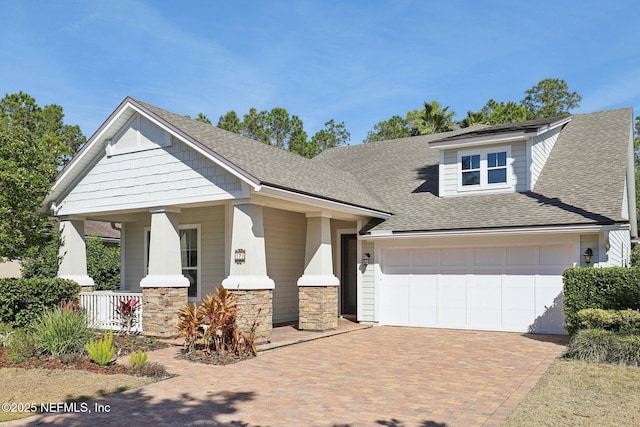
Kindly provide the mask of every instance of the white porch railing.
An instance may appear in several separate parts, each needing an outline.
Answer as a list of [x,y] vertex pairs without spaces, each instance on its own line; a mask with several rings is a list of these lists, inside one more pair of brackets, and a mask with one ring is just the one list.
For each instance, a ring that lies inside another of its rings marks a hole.
[[80,305],[86,311],[89,321],[89,326],[98,329],[122,330],[122,321],[117,310],[118,305],[121,299],[127,299],[131,298],[137,301],[137,306],[135,312],[135,319],[131,331],[134,332],[142,332],[143,328],[142,319],[143,304],[142,303],[142,293],[121,292],[113,291],[96,291],[92,292],[80,292]]

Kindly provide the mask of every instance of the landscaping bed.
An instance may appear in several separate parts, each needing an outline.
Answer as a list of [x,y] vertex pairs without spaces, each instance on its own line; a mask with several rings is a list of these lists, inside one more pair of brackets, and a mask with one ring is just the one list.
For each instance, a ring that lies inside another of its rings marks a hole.
[[[132,374],[131,369],[127,366],[116,363],[113,363],[105,366],[101,366],[95,363],[86,355],[64,355],[60,358],[56,358],[46,355],[30,358],[24,361],[17,363],[12,363],[8,360],[5,348],[0,347],[0,368],[21,368],[30,369],[34,368],[47,369],[72,370],[82,370],[102,374]],[[136,351],[152,351],[170,346],[170,344],[151,338],[135,335],[114,335],[113,342],[118,356],[124,356]]]

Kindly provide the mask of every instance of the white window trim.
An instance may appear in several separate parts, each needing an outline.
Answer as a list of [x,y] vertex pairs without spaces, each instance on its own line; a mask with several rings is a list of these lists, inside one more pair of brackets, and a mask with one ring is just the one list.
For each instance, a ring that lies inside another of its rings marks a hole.
[[[458,151],[457,172],[457,186],[458,192],[500,192],[513,191],[513,159],[511,156],[511,145],[479,149]],[[501,152],[506,152],[507,162],[506,168],[507,182],[490,184],[488,182],[488,174],[487,155],[491,153],[498,153]],[[470,185],[466,186],[462,185],[462,158],[466,156],[472,156],[474,155],[480,155],[480,184],[476,185]]]
[[[201,301],[202,277],[202,264],[201,260],[202,256],[201,243],[201,224],[182,224],[178,226],[180,230],[185,229],[197,229],[197,235],[197,275],[198,279],[196,296],[187,298],[191,302]],[[152,227],[144,227],[144,254],[143,258],[144,262],[144,272],[145,276],[148,275],[148,265],[147,256],[149,249],[149,242],[147,238]]]

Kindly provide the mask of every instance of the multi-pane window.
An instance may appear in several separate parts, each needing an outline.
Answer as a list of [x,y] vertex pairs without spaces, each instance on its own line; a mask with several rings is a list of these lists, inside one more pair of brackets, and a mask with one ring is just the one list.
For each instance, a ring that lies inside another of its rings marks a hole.
[[465,186],[472,185],[476,185],[480,184],[480,155],[471,155],[467,156],[462,156],[462,185]]
[[510,167],[509,163],[510,153],[510,147],[499,147],[502,149],[488,148],[462,151],[458,152],[458,191],[495,190],[501,191],[507,189],[510,184]]
[[188,297],[197,297],[198,271],[198,256],[197,229],[194,228],[190,229],[180,229],[180,243],[182,267],[182,274],[189,279],[190,284],[188,292]]
[[[189,281],[190,285],[188,291],[188,296],[195,299],[198,295],[199,268],[198,239],[198,227],[181,226],[180,232],[180,246],[182,273]],[[146,231],[146,257],[145,274],[148,274],[149,257],[149,253],[151,234],[149,228]]]
[[507,183],[507,153],[503,151],[504,152],[490,153],[487,154],[487,178],[488,184],[503,183]]

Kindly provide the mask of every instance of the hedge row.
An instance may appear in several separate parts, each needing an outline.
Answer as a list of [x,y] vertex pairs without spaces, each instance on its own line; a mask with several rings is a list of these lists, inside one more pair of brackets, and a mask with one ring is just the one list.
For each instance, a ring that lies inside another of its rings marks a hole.
[[585,309],[596,308],[607,310],[622,310],[629,309],[640,310],[640,268],[609,267],[607,268],[572,268],[565,271],[563,275],[564,287],[564,311],[567,331],[572,335],[580,328],[580,321],[578,317],[578,312]]
[[585,309],[579,311],[577,315],[580,329],[602,329],[616,332],[640,334],[640,311],[628,309],[621,310]]
[[80,290],[80,286],[74,281],[63,279],[52,279],[32,278],[28,279],[14,278],[0,279],[0,323],[6,323],[18,327],[26,326],[41,313],[46,309],[58,306],[64,301],[78,301]]

